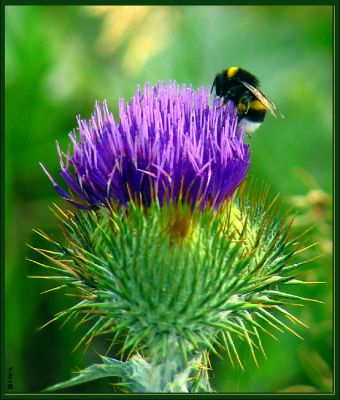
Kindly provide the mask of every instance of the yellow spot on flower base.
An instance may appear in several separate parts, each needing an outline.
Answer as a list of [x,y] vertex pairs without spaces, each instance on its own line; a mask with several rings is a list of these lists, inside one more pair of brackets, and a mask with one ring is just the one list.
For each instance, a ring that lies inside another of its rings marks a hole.
[[177,213],[176,211],[172,214],[171,219],[167,228],[167,232],[169,233],[170,240],[175,242],[182,241],[188,236],[191,230],[191,223],[190,214],[186,213],[182,213],[181,211],[177,210]]
[[225,215],[225,223],[231,227],[234,232],[234,240],[242,242],[246,250],[249,251],[252,249],[256,240],[257,233],[253,226],[251,226],[250,222],[246,213],[241,213],[240,209],[233,203],[227,205],[224,211]]

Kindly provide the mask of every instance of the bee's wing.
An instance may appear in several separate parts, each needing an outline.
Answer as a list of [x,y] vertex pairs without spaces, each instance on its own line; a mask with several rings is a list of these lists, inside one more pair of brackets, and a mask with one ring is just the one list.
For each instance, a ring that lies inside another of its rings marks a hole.
[[246,82],[241,80],[240,79],[240,83],[242,83],[250,92],[254,94],[254,95],[263,105],[267,110],[271,112],[274,117],[277,117],[277,112],[283,119],[284,117],[277,108],[275,104],[269,100],[267,96],[259,90],[254,87]]

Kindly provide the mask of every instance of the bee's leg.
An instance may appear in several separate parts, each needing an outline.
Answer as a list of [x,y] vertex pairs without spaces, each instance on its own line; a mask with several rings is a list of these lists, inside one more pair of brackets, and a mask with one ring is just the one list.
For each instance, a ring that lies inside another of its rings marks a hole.
[[221,105],[216,108],[219,109],[226,105],[228,100],[227,97],[223,97],[223,101]]
[[250,100],[252,100],[248,97],[250,96],[245,95],[240,98],[239,103],[243,104],[245,107],[245,112],[244,110],[243,114],[247,114],[249,110],[250,104]]
[[226,105],[228,101],[232,101],[235,105],[235,99],[234,101],[232,96],[233,92],[229,90],[228,90],[223,97],[223,101],[221,105],[218,107],[217,108],[217,109],[221,108]]
[[246,112],[245,113],[247,114],[249,110],[249,101],[247,101],[246,104]]

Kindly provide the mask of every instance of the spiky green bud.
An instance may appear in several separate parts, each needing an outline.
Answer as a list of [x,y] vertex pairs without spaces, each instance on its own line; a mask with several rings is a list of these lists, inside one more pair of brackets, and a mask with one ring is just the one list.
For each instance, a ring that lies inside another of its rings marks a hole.
[[[236,360],[242,367],[242,362],[237,351],[237,338],[245,340],[257,365],[256,350],[264,351],[260,338],[263,332],[271,334],[267,328],[286,329],[299,336],[290,326],[288,322],[301,322],[286,309],[287,304],[296,303],[306,299],[285,292],[285,284],[296,282],[294,274],[298,265],[291,260],[298,247],[296,241],[288,236],[289,225],[285,219],[277,216],[276,200],[269,202],[264,195],[247,197],[243,191],[232,201],[224,204],[217,212],[212,208],[203,211],[180,201],[161,206],[156,202],[147,207],[132,201],[127,208],[115,207],[99,211],[56,212],[67,240],[63,245],[42,234],[56,247],[55,252],[39,250],[50,262],[45,266],[55,272],[55,280],[74,289],[81,300],[71,308],[58,314],[54,319],[76,315],[92,320],[92,326],[79,342],[88,345],[95,336],[109,332],[112,336],[112,345],[123,338],[122,352],[129,360],[112,370],[112,376],[117,375],[135,391],[199,391],[210,390],[206,370],[209,352],[227,351],[232,364]],[[67,384],[56,385],[53,389],[67,387]],[[85,369],[81,378],[88,375]]]

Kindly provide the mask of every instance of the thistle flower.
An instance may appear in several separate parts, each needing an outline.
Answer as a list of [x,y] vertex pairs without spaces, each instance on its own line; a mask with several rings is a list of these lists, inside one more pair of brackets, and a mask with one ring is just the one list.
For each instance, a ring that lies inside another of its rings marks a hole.
[[89,122],[78,118],[79,141],[74,133],[69,134],[73,145],[73,154],[64,155],[58,147],[61,167],[60,174],[72,193],[70,194],[61,188],[43,166],[59,195],[81,208],[96,208],[116,201],[125,207],[131,198],[141,199],[148,207],[155,198],[162,204],[167,200],[176,201],[183,196],[193,207],[196,202],[200,202],[202,208],[208,204],[216,208],[226,199],[230,199],[233,194],[246,175],[249,165],[249,148],[243,141],[243,133],[237,129],[237,117],[231,104],[227,107],[219,108],[209,105],[209,89],[204,87],[195,91],[184,85],[181,88],[174,82],[169,84],[161,83],[152,88],[146,83],[143,93],[138,89],[132,100],[125,106],[122,98],[119,103],[119,123],[116,123],[105,102],[102,109],[97,102],[94,114]]
[[290,260],[298,248],[297,241],[288,236],[289,223],[277,214],[276,201],[269,201],[265,190],[258,195],[248,194],[242,185],[237,196],[233,196],[249,168],[249,148],[243,141],[243,133],[237,129],[237,119],[231,104],[222,108],[209,105],[209,90],[204,88],[195,91],[184,86],[162,83],[153,88],[146,85],[143,94],[139,90],[127,107],[120,100],[120,120],[117,124],[104,103],[104,117],[97,103],[95,115],[88,123],[79,119],[80,140],[72,133],[73,155],[63,155],[58,147],[61,165],[60,174],[70,190],[70,195],[56,183],[51,175],[45,170],[59,194],[77,207],[75,212],[55,210],[67,242],[60,244],[43,232],[37,231],[55,247],[51,250],[35,249],[50,262],[43,266],[55,274],[50,277],[61,283],[57,288],[70,287],[81,300],[72,307],[56,315],[51,322],[63,317],[84,316],[81,320],[90,323],[89,329],[79,343],[89,345],[94,337],[103,334],[111,334],[112,340],[108,353],[117,341],[123,342],[121,349],[126,361],[102,356],[102,364],[88,367],[72,380],[50,387],[55,390],[105,376],[118,376],[133,392],[188,392],[211,391],[207,370],[209,352],[226,351],[232,364],[237,362],[244,368],[236,347],[237,338],[246,342],[256,364],[258,350],[264,354],[261,338],[262,332],[274,336],[267,328],[285,329],[299,336],[283,319],[304,325],[285,306],[307,300],[285,291],[284,286],[304,283],[295,278],[295,271],[301,265]]

